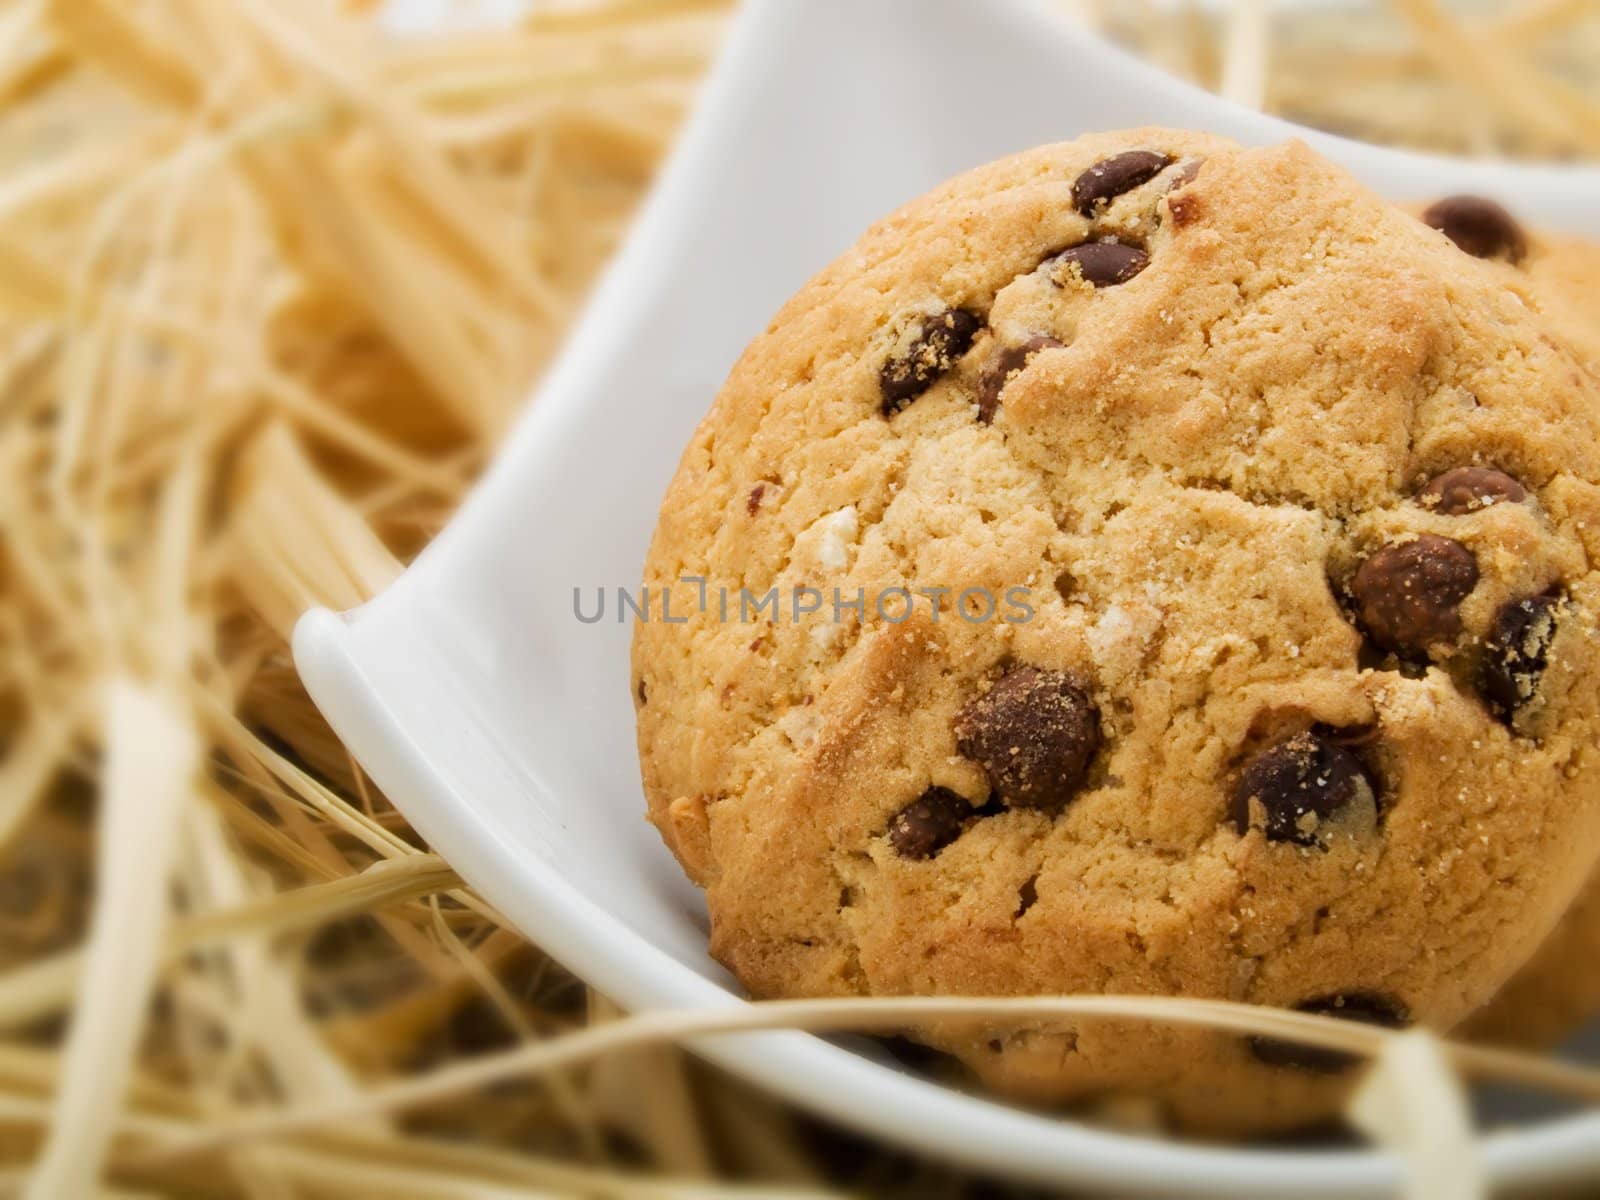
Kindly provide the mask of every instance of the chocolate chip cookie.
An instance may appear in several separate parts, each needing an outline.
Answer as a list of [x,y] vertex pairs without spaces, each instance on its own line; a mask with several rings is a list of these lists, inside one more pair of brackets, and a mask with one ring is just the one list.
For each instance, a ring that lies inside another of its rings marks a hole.
[[[1471,1017],[1460,1030],[1463,1035],[1496,1044],[1547,1047],[1558,1043],[1583,1025],[1600,1017],[1600,874],[1597,870],[1528,963],[1500,990],[1488,1006]],[[1592,355],[1600,357],[1600,244],[1533,231],[1521,234],[1527,257],[1518,266],[1532,280],[1531,299],[1546,316],[1578,323],[1570,332],[1578,345],[1585,336],[1595,339]]]
[[[883,220],[785,306],[742,356],[684,455],[649,552],[633,658],[641,763],[651,819],[709,901],[712,951],[755,995],[1149,993],[1231,998],[1379,1023],[1451,1028],[1489,1001],[1555,926],[1600,853],[1600,639],[1600,364],[1569,304],[1537,278],[1538,241],[1461,201],[1424,221],[1382,201],[1298,143],[1259,150],[1169,129],[1140,129],[1036,149],[960,176]],[[1085,1020],[1008,1026],[956,1022],[909,1031],[1005,1094],[1042,1103],[1147,1094],[1179,1125],[1229,1135],[1297,1124],[1334,1112],[1354,1077],[1349,1061],[1275,1043],[1144,1024]]]

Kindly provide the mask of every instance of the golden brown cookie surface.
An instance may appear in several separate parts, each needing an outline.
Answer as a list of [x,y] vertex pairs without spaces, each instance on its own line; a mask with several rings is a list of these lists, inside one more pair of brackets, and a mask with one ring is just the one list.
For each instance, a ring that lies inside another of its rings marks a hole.
[[[1600,871],[1596,871],[1537,951],[1487,1007],[1472,1016],[1461,1030],[1462,1034],[1497,1044],[1546,1048],[1562,1041],[1579,1027],[1600,1017]],[[1552,319],[1577,322],[1574,338],[1592,337],[1594,347],[1600,347],[1600,245],[1574,238],[1534,234],[1524,266],[1533,283],[1533,298]]]
[[[1042,148],[963,175],[881,222],[790,302],[744,354],[682,459],[644,573],[684,623],[642,622],[634,646],[641,757],[652,818],[709,898],[713,951],[757,994],[1150,992],[1223,997],[1449,1028],[1488,1000],[1551,928],[1594,860],[1600,821],[1596,755],[1600,518],[1600,370],[1565,324],[1538,311],[1539,287],[1508,258],[1481,258],[1363,190],[1299,144],[1251,151],[1197,135],[1144,129]],[[920,1030],[1005,1092],[1044,1100],[1151,1091],[1186,1125],[1236,1131],[1304,1121],[1336,1104],[1345,1076],[1233,1038],[1088,1021],[1072,1028]]]
[[1549,1049],[1600,1015],[1600,874],[1593,875],[1533,956],[1495,996],[1487,1006],[1470,1017],[1460,1030],[1462,1035],[1496,1045]]

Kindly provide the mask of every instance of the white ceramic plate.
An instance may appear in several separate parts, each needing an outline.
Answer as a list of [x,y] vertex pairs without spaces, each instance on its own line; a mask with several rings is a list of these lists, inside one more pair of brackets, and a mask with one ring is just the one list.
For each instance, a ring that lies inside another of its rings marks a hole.
[[[1464,190],[1495,195],[1534,222],[1599,233],[1600,173],[1591,170],[1511,169],[1404,155],[1314,134],[1232,107],[1149,68],[1071,27],[1035,0],[755,0],[744,10],[693,120],[628,242],[503,455],[453,523],[390,591],[353,614],[310,613],[298,629],[294,653],[308,688],[339,734],[425,837],[525,933],[589,982],[631,1009],[738,1004],[734,982],[706,957],[704,905],[643,819],[633,735],[627,624],[577,622],[573,590],[636,584],[658,502],[682,448],[742,345],[807,277],[848,245],[871,220],[957,171],[1015,150],[1089,131],[1151,123],[1202,128],[1259,144],[1298,134],[1399,200]],[[717,1062],[816,1112],[924,1151],[1017,1176],[1109,1190],[1182,1195],[1349,1197],[1387,1194],[1400,1178],[1394,1159],[1362,1151],[1273,1151],[1190,1146],[1124,1136],[1007,1107],[937,1086],[839,1045],[797,1033],[712,1038],[697,1047]],[[1493,1135],[1486,1156],[1497,1179],[1536,1183],[1600,1173],[1600,1116],[1568,1117]]]

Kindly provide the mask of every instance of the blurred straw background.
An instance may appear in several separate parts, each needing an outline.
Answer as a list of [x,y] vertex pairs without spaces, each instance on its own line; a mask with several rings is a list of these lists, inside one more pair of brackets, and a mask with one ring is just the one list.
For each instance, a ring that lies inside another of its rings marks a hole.
[[[665,1045],[603,1058],[579,1072],[538,1071],[463,1090],[448,1074],[462,1059],[614,1021],[618,1012],[541,955],[429,853],[325,727],[297,683],[285,644],[297,614],[314,603],[346,608],[383,587],[443,523],[507,429],[662,158],[729,19],[721,0],[608,0],[580,6],[540,6],[508,28],[400,39],[382,33],[370,4],[319,0],[0,0],[0,1194],[234,1197],[697,1197],[786,1194],[979,1195],[976,1182],[822,1129]],[[1060,0],[1066,9],[1206,86],[1341,132],[1450,150],[1564,158],[1600,156],[1600,4],[1578,0],[1448,6],[1417,0],[1288,16],[1257,0],[1226,6]],[[253,1115],[350,1102],[403,1078],[422,1083],[412,1102],[276,1138],[175,1148]]]

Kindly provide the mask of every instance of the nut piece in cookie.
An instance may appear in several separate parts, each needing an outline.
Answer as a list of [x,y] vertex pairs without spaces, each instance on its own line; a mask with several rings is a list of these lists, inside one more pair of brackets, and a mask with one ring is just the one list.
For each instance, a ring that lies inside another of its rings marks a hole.
[[1080,789],[1100,743],[1099,714],[1091,700],[1066,673],[1022,665],[1009,671],[986,693],[968,702],[955,717],[954,726],[960,753],[981,765],[998,797],[1010,807],[1056,810],[1066,805]]
[[984,322],[980,316],[966,309],[950,308],[923,320],[907,345],[887,359],[880,370],[879,381],[883,413],[888,416],[898,412],[924,393],[968,351]]
[[1252,809],[1258,805],[1263,815],[1262,831],[1269,840],[1316,846],[1322,823],[1348,811],[1363,810],[1376,816],[1376,788],[1361,761],[1329,731],[1313,730],[1295,735],[1263,751],[1247,764],[1233,790],[1230,818],[1240,834],[1248,832],[1252,822]]
[[1380,648],[1404,655],[1424,656],[1430,646],[1456,638],[1462,629],[1459,606],[1474,589],[1480,575],[1474,554],[1457,540],[1424,533],[1412,539],[1385,545],[1365,560],[1356,572],[1351,588],[1361,626]]
[[[1295,1004],[1295,1011],[1338,1018],[1393,1029],[1403,1028],[1412,1023],[1406,1006],[1391,998],[1377,993],[1351,992],[1318,997]],[[1302,1045],[1256,1036],[1249,1041],[1252,1053],[1259,1061],[1273,1066],[1290,1067],[1319,1074],[1333,1074],[1355,1065],[1358,1059],[1339,1051]]]
[[1489,199],[1468,195],[1458,195],[1440,199],[1423,212],[1422,219],[1429,226],[1440,231],[1466,253],[1479,258],[1503,258],[1517,264],[1527,251],[1526,237],[1517,222],[1504,207]]
[[1527,498],[1527,490],[1518,480],[1497,469],[1479,466],[1453,468],[1431,479],[1417,495],[1417,502],[1423,507],[1441,514],[1453,516],[1466,515],[1500,502],[1518,503]]

